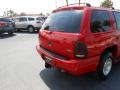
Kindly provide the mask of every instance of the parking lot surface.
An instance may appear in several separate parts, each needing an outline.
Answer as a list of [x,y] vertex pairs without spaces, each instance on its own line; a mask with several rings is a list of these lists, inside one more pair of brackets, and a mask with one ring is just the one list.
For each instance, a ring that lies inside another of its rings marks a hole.
[[15,34],[10,36],[6,34],[4,34],[0,35],[0,90],[120,90],[120,64],[115,64],[111,74],[109,78],[107,80],[103,81],[102,81],[95,79],[94,75],[90,74],[82,75],[78,77],[73,76],[66,73],[61,73],[59,70],[55,69],[45,69],[44,67],[44,63],[39,56],[36,51],[35,46],[38,42],[38,36],[36,33],[32,34],[28,33],[20,32],[19,33],[15,33]]

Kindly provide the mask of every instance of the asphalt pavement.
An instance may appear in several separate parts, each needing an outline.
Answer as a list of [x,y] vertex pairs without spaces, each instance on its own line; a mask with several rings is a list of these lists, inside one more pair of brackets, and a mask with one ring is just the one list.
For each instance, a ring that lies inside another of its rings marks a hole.
[[120,65],[119,63],[114,65],[114,67],[110,76],[107,80],[103,81],[97,80],[94,76],[93,74],[89,74],[78,76],[80,77],[73,76],[69,74],[60,72],[59,70],[55,69],[45,69],[44,67],[44,63],[36,51],[35,47],[38,42],[38,37],[37,33],[32,33],[34,34],[23,32],[18,32],[20,33],[16,33],[13,35],[4,34],[0,35],[0,90],[120,90]]

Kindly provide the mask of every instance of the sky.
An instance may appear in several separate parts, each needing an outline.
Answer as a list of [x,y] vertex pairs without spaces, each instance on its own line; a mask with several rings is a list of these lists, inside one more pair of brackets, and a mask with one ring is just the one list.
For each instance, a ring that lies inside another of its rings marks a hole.
[[[41,13],[41,12],[45,14],[46,13],[48,12],[49,13],[57,7],[63,6],[66,5],[66,0],[0,0],[1,1],[0,4],[0,16],[2,16],[4,11],[10,10],[11,9],[17,13],[26,12],[24,13],[31,14],[37,14]],[[84,3],[85,2],[89,3],[93,6],[97,6],[98,7],[102,1],[105,1],[103,0],[82,0],[80,1]],[[120,9],[120,0],[112,0],[114,4],[114,6],[116,9]],[[70,4],[71,3],[76,3],[79,1],[77,0],[68,0]]]

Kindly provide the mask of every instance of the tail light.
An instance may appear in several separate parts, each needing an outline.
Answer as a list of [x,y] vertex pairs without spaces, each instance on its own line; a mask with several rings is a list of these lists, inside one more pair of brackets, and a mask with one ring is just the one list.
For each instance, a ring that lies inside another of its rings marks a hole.
[[87,49],[86,45],[83,43],[79,41],[75,42],[74,48],[75,46],[74,51],[74,56],[77,58],[83,58],[87,57],[88,52]]
[[4,27],[5,26],[5,22],[0,22],[0,27]]
[[42,24],[44,22],[42,21],[38,21],[35,23],[39,23]]

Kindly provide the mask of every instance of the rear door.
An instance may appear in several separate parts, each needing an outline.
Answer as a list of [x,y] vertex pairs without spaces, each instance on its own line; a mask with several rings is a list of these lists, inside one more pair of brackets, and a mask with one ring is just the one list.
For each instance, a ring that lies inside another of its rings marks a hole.
[[117,39],[117,42],[116,40],[118,48],[117,55],[118,56],[120,56],[120,12],[113,11],[114,23],[115,21],[114,25],[115,29],[115,35]]
[[16,28],[22,28],[20,29],[25,28],[27,28],[27,18],[25,17],[21,17],[16,19],[18,20],[15,22],[16,26]]
[[94,55],[98,55],[101,54],[101,53],[103,50],[104,49],[110,45],[111,45],[112,41],[111,43],[112,38],[112,34],[113,30],[110,20],[110,12],[106,10],[92,10],[91,15],[91,21],[90,25],[91,23],[90,27],[91,33],[93,37],[94,42],[93,45],[93,46],[95,50],[93,50],[94,54]]

